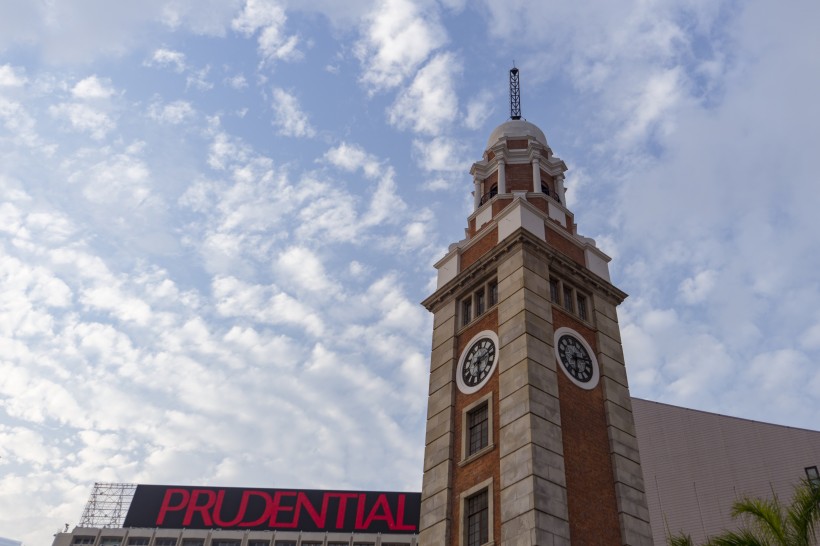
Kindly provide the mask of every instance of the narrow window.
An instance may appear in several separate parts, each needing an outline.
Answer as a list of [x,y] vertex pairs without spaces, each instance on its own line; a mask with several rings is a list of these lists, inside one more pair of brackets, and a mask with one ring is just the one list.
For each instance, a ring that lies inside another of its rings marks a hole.
[[549,196],[550,194],[549,188],[547,185],[543,184],[541,186],[541,192]]
[[498,304],[498,285],[497,281],[493,280],[488,284],[489,300],[488,304],[490,307]]
[[467,418],[468,424],[468,449],[467,454],[468,456],[476,453],[488,445],[488,404],[485,402],[474,409],[468,412]]
[[587,298],[579,293],[577,296],[578,311],[578,315],[582,320],[587,320],[588,316],[587,307]]
[[475,293],[475,313],[476,317],[477,317],[483,314],[485,310],[485,294],[483,288]]
[[551,301],[555,303],[560,303],[559,296],[559,280],[552,278],[549,279],[550,297]]
[[813,487],[820,487],[820,473],[817,466],[810,467],[806,467],[805,470],[808,480]]
[[467,542],[467,546],[479,546],[489,541],[489,528],[488,497],[487,490],[484,490],[470,497],[466,501],[466,512],[465,523]]
[[564,308],[571,312],[573,311],[573,292],[572,288],[565,285],[563,288],[563,302]]
[[462,316],[462,325],[467,325],[471,321],[472,317],[472,305],[471,298],[468,297],[462,301],[462,310],[461,308]]

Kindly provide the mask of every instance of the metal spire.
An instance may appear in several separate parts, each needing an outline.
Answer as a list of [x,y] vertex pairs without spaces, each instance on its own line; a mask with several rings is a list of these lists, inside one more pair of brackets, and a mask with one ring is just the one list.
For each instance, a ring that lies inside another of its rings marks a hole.
[[521,117],[520,94],[519,79],[519,70],[514,66],[510,71],[510,117],[514,120],[519,120]]

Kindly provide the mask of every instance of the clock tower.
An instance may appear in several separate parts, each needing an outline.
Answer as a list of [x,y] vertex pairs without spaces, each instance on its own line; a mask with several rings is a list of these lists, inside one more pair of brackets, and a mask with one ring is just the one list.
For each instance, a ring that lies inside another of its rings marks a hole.
[[419,544],[426,546],[644,545],[653,544],[616,310],[627,295],[610,283],[607,256],[588,238],[578,234],[573,213],[566,206],[564,181],[565,163],[554,155],[542,130],[515,115],[492,132],[481,160],[472,165],[474,204],[463,240],[450,245],[448,253],[437,263],[437,291],[423,302],[434,318]]

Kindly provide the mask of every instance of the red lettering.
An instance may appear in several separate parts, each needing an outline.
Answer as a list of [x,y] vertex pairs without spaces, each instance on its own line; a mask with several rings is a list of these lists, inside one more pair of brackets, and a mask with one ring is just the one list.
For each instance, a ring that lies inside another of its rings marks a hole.
[[356,517],[355,526],[356,529],[365,529],[363,521],[364,516],[365,502],[366,494],[358,494],[358,501]]
[[[379,494],[379,495],[370,512],[367,519],[365,520],[363,528],[368,530],[374,520],[382,520],[386,522],[388,529],[392,530],[395,526],[394,518],[385,494]],[[381,509],[382,513],[377,513]]]
[[[161,526],[164,522],[167,512],[171,511],[175,511],[183,509],[190,498],[189,492],[184,489],[170,488],[165,491],[165,493],[156,523],[157,526]],[[179,503],[175,505],[171,505],[171,500],[174,495],[180,495],[181,498]]]
[[325,526],[327,511],[327,506],[328,500],[327,495],[323,495],[321,513],[321,515],[317,513],[316,509],[310,502],[307,496],[304,492],[299,492],[297,496],[296,506],[294,520],[298,521],[300,516],[301,508],[304,507],[313,521],[320,530],[324,530]]
[[267,517],[267,513],[270,502],[270,497],[266,494],[260,491],[246,490],[243,492],[238,510],[234,519],[230,521],[224,521],[221,514],[225,495],[225,490],[219,490],[213,512],[213,521],[217,527],[226,529],[235,527],[238,524],[245,518],[247,507],[250,497],[255,495],[265,499],[266,503],[265,509],[259,519],[255,522],[240,524],[240,527],[251,527],[261,524]]
[[[197,489],[192,491],[190,501],[187,508],[183,522],[184,527],[190,526],[194,512],[199,512],[202,519],[202,524],[209,527],[213,525],[212,518],[208,512],[215,504],[217,496],[214,491],[205,489]],[[198,505],[198,501],[200,497],[206,497],[206,502],[202,505]]]
[[343,529],[346,512],[347,503],[348,499],[355,499],[358,495],[354,493],[339,493],[337,494],[333,494],[331,495],[339,498],[339,505],[337,513],[336,525],[336,529]]
[[281,499],[284,497],[293,497],[297,496],[297,493],[292,491],[276,491],[269,512],[270,516],[269,525],[272,528],[296,528],[298,524],[298,518],[294,517],[292,521],[288,523],[278,521],[279,512],[293,512],[295,507],[293,506],[285,506],[281,505]]
[[272,500],[269,494],[262,491],[257,491],[249,490],[243,492],[243,497],[240,509],[243,520],[244,518],[246,509],[249,498],[253,495],[261,497],[265,500],[265,508],[259,518],[251,522],[243,522],[239,524],[239,527],[255,527],[261,525],[269,516],[272,505]]
[[396,522],[395,527],[389,530],[396,531],[416,531],[416,525],[410,524],[405,524],[404,519],[406,496],[405,494],[398,494],[398,505],[396,515]]

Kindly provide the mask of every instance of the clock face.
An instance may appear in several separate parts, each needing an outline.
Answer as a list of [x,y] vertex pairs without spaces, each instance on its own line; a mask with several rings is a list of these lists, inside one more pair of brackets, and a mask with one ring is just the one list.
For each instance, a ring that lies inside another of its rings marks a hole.
[[458,386],[461,391],[468,394],[478,391],[486,383],[494,369],[498,359],[498,342],[496,334],[491,331],[484,331],[475,336],[467,345],[459,360],[456,376]]
[[563,370],[573,383],[582,388],[591,389],[597,385],[599,377],[598,363],[591,348],[580,334],[568,328],[559,328],[555,335],[555,352]]

